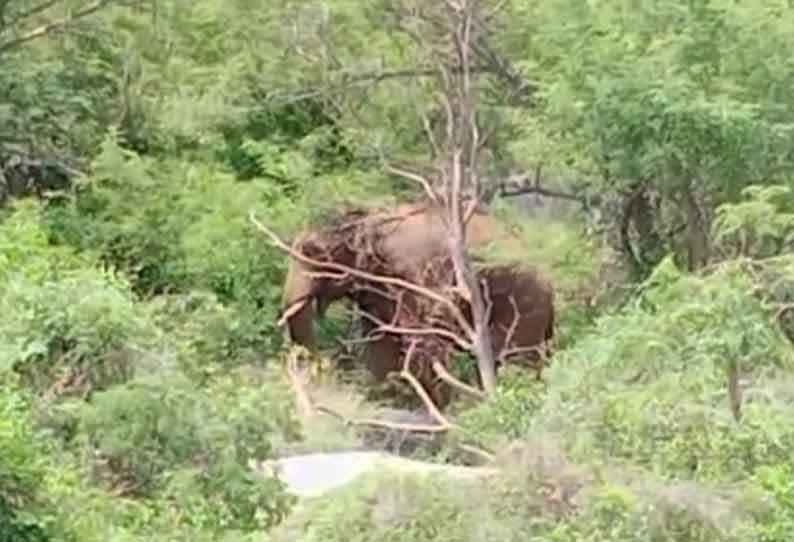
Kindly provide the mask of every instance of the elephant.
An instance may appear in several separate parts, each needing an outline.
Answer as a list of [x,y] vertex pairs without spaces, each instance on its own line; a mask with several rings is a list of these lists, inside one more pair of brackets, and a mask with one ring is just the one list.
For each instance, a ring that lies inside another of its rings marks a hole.
[[[430,266],[448,252],[448,234],[441,214],[443,210],[430,204],[400,204],[389,213],[361,212],[341,227],[303,231],[292,243],[293,254],[283,288],[282,319],[286,324],[289,339],[311,350],[316,347],[313,329],[314,318],[323,316],[331,303],[347,297],[369,318],[362,318],[361,324],[367,340],[364,355],[370,372],[376,380],[384,380],[390,372],[401,370],[405,351],[403,338],[398,333],[374,334],[380,323],[393,321],[398,304],[376,288],[363,288],[349,276],[325,272],[307,261],[330,262],[370,273],[401,277],[416,276],[417,271]],[[516,351],[536,362],[542,355],[538,349],[547,346],[553,338],[555,320],[554,291],[550,282],[533,268],[508,264],[478,265],[477,276],[484,285],[483,291],[490,303],[489,329],[494,352]],[[504,225],[488,214],[477,210],[465,224],[467,248],[475,252],[494,243],[516,251],[521,243]],[[439,387],[438,375],[426,373],[417,377],[423,385],[437,390],[430,395],[441,408],[449,401],[449,389]],[[350,240],[358,235],[358,242],[378,257],[362,261],[362,250]],[[460,310],[471,323],[471,312],[466,303]],[[295,253],[303,254],[308,260],[296,259]]]

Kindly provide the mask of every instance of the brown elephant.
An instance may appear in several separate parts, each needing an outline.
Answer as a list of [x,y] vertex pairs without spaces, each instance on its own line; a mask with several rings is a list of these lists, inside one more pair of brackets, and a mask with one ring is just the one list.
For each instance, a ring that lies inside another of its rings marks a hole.
[[[293,249],[316,261],[331,262],[371,273],[396,277],[414,277],[444,258],[448,249],[447,234],[439,209],[419,204],[404,204],[389,213],[360,212],[339,226],[322,231],[306,231],[293,242]],[[400,371],[405,353],[405,337],[395,333],[375,335],[380,323],[393,321],[399,304],[372,284],[368,285],[336,271],[324,271],[292,257],[283,292],[283,316],[292,340],[310,349],[315,347],[313,324],[315,317],[322,317],[330,303],[343,298],[350,299],[368,316],[360,321],[365,334],[371,336],[366,344],[365,356],[370,371],[376,379],[383,380],[391,371]],[[554,333],[554,296],[552,286],[535,270],[513,265],[480,266],[476,272],[484,283],[484,294],[491,302],[490,327],[494,352],[522,354],[536,361],[540,355],[536,349],[548,344]],[[477,212],[466,224],[467,247],[475,251],[494,243],[504,248],[518,250],[519,240],[492,216]],[[436,374],[430,374],[428,369],[416,376],[441,406],[448,402],[448,390],[441,390]],[[399,300],[400,311],[418,304],[417,295],[407,295]],[[440,357],[451,351],[452,343],[436,351]],[[464,303],[461,310],[470,321],[471,315]]]

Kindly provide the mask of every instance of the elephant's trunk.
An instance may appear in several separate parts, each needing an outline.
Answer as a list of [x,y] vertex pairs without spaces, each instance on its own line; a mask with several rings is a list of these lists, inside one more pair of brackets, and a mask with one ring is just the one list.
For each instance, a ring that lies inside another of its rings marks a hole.
[[302,263],[292,259],[285,282],[282,299],[282,315],[280,323],[285,323],[287,327],[289,338],[293,341],[309,349],[313,349],[315,345],[313,326],[313,320],[315,315],[313,294],[312,277],[308,275],[308,271]]

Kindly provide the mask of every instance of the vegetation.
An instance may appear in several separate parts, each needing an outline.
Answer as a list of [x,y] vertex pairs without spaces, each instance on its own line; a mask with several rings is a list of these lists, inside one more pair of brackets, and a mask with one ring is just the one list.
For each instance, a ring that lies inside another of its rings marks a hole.
[[[497,387],[478,403],[457,398],[448,411],[457,423],[425,459],[462,462],[461,443],[488,450],[512,475],[467,489],[435,479],[396,479],[384,472],[301,507],[277,480],[256,476],[248,464],[296,450],[340,449],[365,442],[359,433],[303,420],[282,363],[293,356],[277,324],[287,256],[264,238],[247,218],[252,210],[284,239],[350,205],[388,204],[422,196],[422,188],[388,172],[383,163],[434,160],[430,137],[445,130],[436,66],[441,45],[430,32],[424,0],[268,2],[266,7],[246,0],[35,1],[0,2],[0,431],[0,542],[231,540],[350,541],[785,541],[794,529],[794,160],[793,8],[780,0],[642,3],[613,0],[482,1],[484,28],[473,47],[478,118],[489,135],[480,160],[484,202],[522,236],[526,251],[493,256],[535,262],[552,277],[558,292],[557,345],[543,382],[515,367],[500,372]],[[379,411],[361,382],[342,363],[351,347],[326,349],[335,371],[322,376],[326,402],[359,419]],[[346,315],[335,306],[322,326],[324,346],[348,332]],[[471,360],[462,359],[459,375],[472,370]]]

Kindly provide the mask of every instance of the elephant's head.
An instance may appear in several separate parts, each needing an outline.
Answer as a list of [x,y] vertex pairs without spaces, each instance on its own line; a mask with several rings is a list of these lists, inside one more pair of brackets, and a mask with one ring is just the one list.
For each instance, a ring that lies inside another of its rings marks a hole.
[[[345,296],[351,291],[351,280],[335,278],[332,272],[324,271],[292,256],[282,294],[282,320],[286,321],[288,334],[291,340],[312,350],[315,345],[313,326],[315,317],[322,317],[331,303]],[[354,255],[342,245],[333,246],[319,234],[312,232],[307,232],[298,237],[292,246],[294,250],[312,259],[349,265],[353,262]]]

